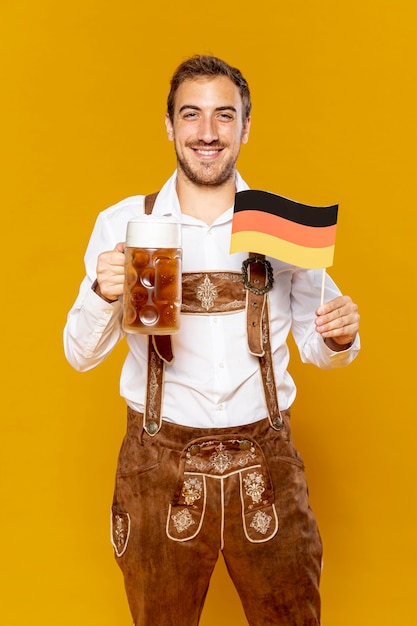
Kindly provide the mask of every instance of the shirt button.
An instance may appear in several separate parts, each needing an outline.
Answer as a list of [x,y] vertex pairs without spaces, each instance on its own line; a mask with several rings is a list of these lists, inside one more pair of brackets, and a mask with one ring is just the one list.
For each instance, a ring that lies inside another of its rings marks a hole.
[[224,363],[222,362],[219,363],[219,368],[224,368]]
[[223,403],[220,403],[217,408],[219,409],[217,410],[223,410],[224,406]]

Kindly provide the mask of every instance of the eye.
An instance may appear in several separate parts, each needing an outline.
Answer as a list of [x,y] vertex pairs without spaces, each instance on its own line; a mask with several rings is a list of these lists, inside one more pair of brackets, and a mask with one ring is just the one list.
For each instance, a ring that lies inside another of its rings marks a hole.
[[182,113],[182,119],[187,120],[192,120],[197,118],[198,117],[198,113],[197,111],[190,109],[192,110],[184,110]]
[[225,122],[232,121],[235,119],[235,115],[232,112],[228,111],[222,111],[218,113],[218,119]]

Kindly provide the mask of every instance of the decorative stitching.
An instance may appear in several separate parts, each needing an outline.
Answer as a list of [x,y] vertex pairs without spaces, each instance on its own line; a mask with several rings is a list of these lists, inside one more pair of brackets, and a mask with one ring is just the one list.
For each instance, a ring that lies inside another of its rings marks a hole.
[[[174,508],[178,513],[172,514],[173,509],[173,505],[169,504],[166,528],[166,534],[171,540],[179,542],[184,542],[195,538],[199,533],[201,529],[205,515],[207,494],[205,477],[202,476],[203,485],[202,492],[202,497],[200,497],[199,510],[195,504],[191,505],[189,509],[182,506],[178,512],[178,506]],[[198,517],[200,518],[197,527],[192,535],[187,534],[183,537],[174,536],[170,531],[170,522],[171,520],[178,535],[179,535],[185,532],[189,528],[197,523]],[[197,514],[197,518],[195,520],[191,511]],[[187,510],[187,514],[182,512]],[[189,523],[191,518],[193,523]],[[179,514],[179,517],[175,517]]]
[[246,475],[243,482],[245,487],[245,491],[247,495],[251,497],[253,503],[257,503],[257,504],[261,502],[262,495],[265,490],[265,484],[264,480],[263,475],[257,472],[253,472],[247,475]]
[[193,505],[195,501],[200,499],[203,491],[203,483],[196,477],[191,477],[184,481],[181,494],[185,501],[186,505]]
[[272,516],[269,515],[262,511],[257,511],[250,525],[256,531],[264,535],[266,534],[268,530],[272,520]]
[[195,522],[192,517],[188,509],[183,509],[176,514],[170,516],[173,521],[176,529],[179,534],[180,534],[186,530],[191,526],[195,524]]
[[215,285],[211,281],[207,275],[205,275],[203,282],[197,289],[196,294],[197,299],[201,301],[202,307],[208,311],[213,308],[215,300],[218,296],[218,291]]
[[131,530],[131,522],[129,513],[115,513],[112,508],[110,516],[110,529],[111,531],[110,535],[112,544],[117,557],[121,557],[125,552],[127,548]]
[[[205,471],[209,473],[211,471],[218,474],[223,474],[228,470],[234,468],[241,468],[245,467],[256,459],[255,447],[251,444],[250,450],[241,450],[236,448],[242,441],[233,439],[225,442],[219,442],[210,456],[208,461],[204,461],[202,455],[207,447],[211,447],[217,442],[212,440],[198,443],[198,454],[193,454],[193,445],[189,446],[186,453],[186,465],[201,472]],[[228,450],[225,445],[229,444],[229,448],[233,445],[233,450]]]

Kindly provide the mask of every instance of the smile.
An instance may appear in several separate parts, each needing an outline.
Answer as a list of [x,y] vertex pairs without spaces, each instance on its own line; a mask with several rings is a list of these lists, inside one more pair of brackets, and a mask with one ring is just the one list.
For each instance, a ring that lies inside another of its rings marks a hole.
[[218,155],[222,150],[222,149],[206,149],[193,148],[193,151],[200,156],[205,157],[210,157]]

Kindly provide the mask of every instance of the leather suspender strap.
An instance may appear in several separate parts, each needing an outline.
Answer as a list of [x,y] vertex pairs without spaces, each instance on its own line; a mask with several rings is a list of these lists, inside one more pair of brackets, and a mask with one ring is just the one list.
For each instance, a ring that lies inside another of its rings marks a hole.
[[[265,256],[251,253],[249,257],[242,266],[243,282],[246,292],[247,337],[249,350],[253,355],[258,357],[263,388],[269,421],[272,427],[277,430],[281,430],[283,423],[281,413],[279,409],[270,341],[268,295],[273,283],[272,269]],[[173,361],[172,341],[170,335],[154,335],[149,337],[148,344],[148,360],[147,387],[144,416],[144,430],[151,436],[155,436],[160,430],[162,423],[162,405],[165,364]],[[158,192],[145,196],[145,214],[151,214]]]
[[[144,430],[151,436],[155,436],[160,430],[162,423],[162,412],[163,390],[165,368],[165,364],[173,361],[172,343],[170,335],[150,335],[148,340],[147,386],[143,424]],[[145,214],[151,215],[158,192],[145,196],[144,206]]]
[[269,310],[269,301],[267,297],[264,308],[264,313],[262,321],[262,334],[264,345],[264,354],[259,357],[259,363],[268,419],[273,429],[277,430],[281,430],[283,426],[283,419],[279,408],[276,382],[274,372],[273,360],[270,339]]
[[250,353],[258,357],[263,356],[264,352],[262,325],[262,321],[268,292],[272,287],[273,282],[272,271],[269,262],[265,260],[265,256],[251,253],[249,257],[243,264],[243,280],[246,291],[247,333],[248,346]]
[[262,382],[268,416],[271,426],[277,430],[281,430],[283,423],[281,413],[279,408],[270,340],[269,309],[269,302],[268,293],[273,285],[273,272],[270,263],[265,259],[265,255],[250,253],[249,257],[242,265],[243,281],[246,291],[247,333],[248,347],[251,354],[258,356]]
[[153,207],[159,192],[155,192],[145,196],[144,205],[145,214],[148,215],[152,213]]
[[[153,342],[154,348],[159,356],[163,362],[167,363],[171,363],[174,358],[172,350],[172,346],[171,339],[170,335],[153,335]],[[152,212],[153,208],[158,192],[156,192],[145,196],[145,214],[150,215]]]
[[148,341],[148,354],[147,377],[147,388],[144,413],[143,418],[143,424],[144,430],[151,436],[155,436],[161,427],[162,417],[162,409],[163,389],[165,364],[157,352],[153,340],[153,336],[149,336]]

